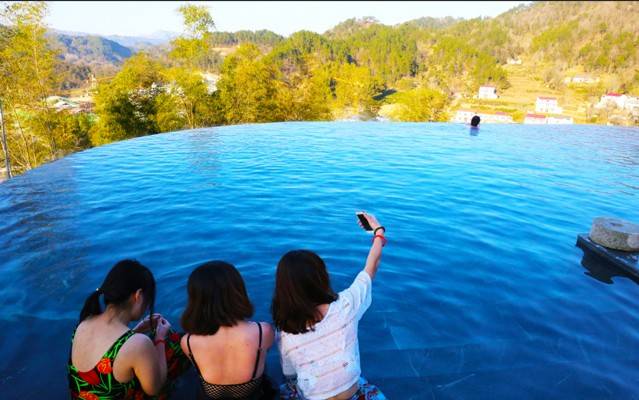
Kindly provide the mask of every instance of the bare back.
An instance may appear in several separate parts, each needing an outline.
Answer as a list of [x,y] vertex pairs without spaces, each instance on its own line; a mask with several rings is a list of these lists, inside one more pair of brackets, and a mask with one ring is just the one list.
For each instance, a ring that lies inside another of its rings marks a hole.
[[[124,323],[114,323],[106,313],[89,318],[78,325],[73,340],[70,360],[71,366],[75,368],[78,374],[85,373],[94,384],[98,384],[91,377],[91,372],[96,368],[102,374],[111,374],[112,378],[120,384],[127,384],[137,377],[137,380],[132,384],[137,385],[147,394],[153,395],[158,393],[164,383],[158,352],[164,348],[157,351],[150,338],[143,334],[133,333]],[[108,351],[111,355],[107,358],[103,358]],[[113,347],[117,341],[117,346]]]
[[[71,360],[72,364],[80,371],[88,371],[94,368],[100,361],[102,357],[120,337],[128,331],[125,327],[108,324],[102,322],[100,317],[93,317],[82,322],[77,328],[72,345]],[[114,361],[113,366],[113,377],[119,382],[124,383],[130,381],[135,376],[131,359],[141,338],[136,337],[144,335],[135,334],[122,347]]]
[[[243,321],[232,327],[222,327],[213,335],[190,335],[190,345],[193,356],[202,376],[206,382],[213,384],[226,385],[246,383],[251,380],[254,371],[259,342],[259,331],[256,323]],[[264,370],[266,352],[273,345],[274,335],[272,327],[267,323],[261,322],[263,333],[262,343],[259,362],[257,368],[256,377],[261,376]],[[181,346],[186,355],[190,353],[187,344],[187,334],[182,339]]]

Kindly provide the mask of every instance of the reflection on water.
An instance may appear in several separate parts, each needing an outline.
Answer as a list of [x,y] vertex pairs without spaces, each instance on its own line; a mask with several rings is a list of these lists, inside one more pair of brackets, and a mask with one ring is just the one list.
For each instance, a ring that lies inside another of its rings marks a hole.
[[216,129],[209,129],[206,134],[198,135],[196,134],[188,135],[185,139],[188,145],[185,152],[185,161],[189,169],[202,175],[205,179],[207,185],[216,186],[216,178],[220,170],[220,153],[225,150],[222,148],[223,143],[219,138]]
[[585,274],[601,282],[608,284],[614,284],[612,277],[623,277],[632,280],[636,283],[639,283],[639,278],[633,276],[628,274],[624,271],[612,265],[604,259],[596,254],[593,253],[587,249],[584,249],[584,255],[581,261],[581,265],[587,270]]
[[[602,285],[593,278],[610,283],[615,273],[596,270],[586,258],[583,264],[590,276],[584,278],[581,252],[573,241],[599,214],[639,221],[638,130],[581,126],[482,125],[482,134],[472,138],[466,125],[453,124],[327,123],[282,123],[233,126],[143,137],[81,152],[0,184],[0,266],[5,285],[0,286],[0,330],[12,333],[0,342],[0,392],[3,398],[66,397],[65,366],[70,336],[84,298],[97,286],[116,259],[135,257],[153,269],[158,285],[157,309],[177,325],[186,300],[185,282],[193,267],[211,258],[232,261],[242,273],[259,318],[268,320],[275,266],[283,253],[294,248],[312,248],[326,260],[336,290],[344,289],[362,267],[371,240],[357,228],[354,212],[361,208],[376,213],[389,229],[389,241],[374,289],[374,303],[362,322],[360,337],[363,373],[393,399],[407,399],[418,388],[430,398],[632,398],[638,386],[634,371],[639,360],[639,311],[636,306],[637,285],[629,279],[616,279],[614,285]],[[276,353],[269,358],[269,370],[278,370]]]

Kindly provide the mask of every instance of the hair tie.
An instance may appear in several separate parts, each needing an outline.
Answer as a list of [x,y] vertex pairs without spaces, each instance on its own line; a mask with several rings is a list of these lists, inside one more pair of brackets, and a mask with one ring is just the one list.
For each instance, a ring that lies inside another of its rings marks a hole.
[[100,288],[96,288],[96,289],[95,291],[99,294],[103,293],[102,289]]

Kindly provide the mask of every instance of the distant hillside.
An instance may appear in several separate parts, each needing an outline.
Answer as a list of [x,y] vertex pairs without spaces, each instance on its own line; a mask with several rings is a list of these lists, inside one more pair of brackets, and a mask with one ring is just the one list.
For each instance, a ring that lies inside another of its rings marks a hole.
[[62,77],[62,89],[70,89],[84,86],[91,74],[98,76],[109,76],[115,74],[125,60],[134,54],[133,50],[115,41],[96,35],[89,35],[73,32],[64,32],[52,30],[47,34],[52,41],[52,45],[59,49],[61,62],[57,69]]
[[348,19],[338,24],[323,34],[329,38],[336,39],[340,39],[357,33],[365,29],[375,25],[382,25],[376,18],[372,17],[364,17],[360,18],[354,18]]
[[504,28],[508,35],[509,41],[518,43],[522,48],[522,53],[536,62],[556,63],[561,68],[583,66],[586,71],[609,72],[622,71],[635,68],[639,61],[639,2],[539,2],[512,10],[495,18],[495,22]]
[[244,43],[252,43],[261,46],[272,47],[283,41],[286,38],[269,30],[261,30],[255,31],[241,30],[243,31],[231,32],[213,32],[211,36],[211,42],[215,47],[234,46]]
[[120,44],[133,50],[141,50],[156,46],[167,45],[172,40],[179,36],[178,33],[166,31],[158,31],[150,35],[144,36],[134,36],[112,35],[106,36],[107,39],[112,40]]
[[57,41],[62,44],[64,48],[63,59],[70,61],[81,60],[89,64],[98,63],[105,63],[120,64],[127,58],[133,55],[133,51],[129,48],[122,45],[114,41],[98,36],[72,36],[59,33],[56,37]]
[[448,16],[449,17],[438,18],[428,17],[424,17],[408,21],[399,25],[413,26],[422,29],[441,29],[452,25],[459,22],[464,20],[461,18],[455,18]]
[[[331,60],[346,59],[357,65],[365,66],[389,88],[398,89],[425,85],[449,94],[472,96],[480,85],[491,84],[504,91],[512,86],[508,72],[504,67],[509,60],[521,59],[531,75],[527,77],[552,90],[560,90],[568,74],[586,73],[601,77],[601,91],[639,92],[639,10],[639,2],[559,2],[549,1],[522,5],[493,18],[460,19],[449,17],[441,18],[423,17],[392,26],[382,24],[373,17],[353,18],[343,21],[321,35],[302,31],[285,38],[269,30],[226,32],[212,32],[211,46],[218,55],[227,56],[241,43],[255,43],[265,53],[275,50],[278,59],[284,60],[284,69],[295,70],[296,59],[305,54],[329,54]],[[63,58],[72,63],[102,67],[116,68],[135,51],[146,50],[157,56],[165,49],[175,33],[160,32],[150,37],[113,36],[109,37],[58,35],[65,49]],[[523,78],[518,72],[517,79]]]

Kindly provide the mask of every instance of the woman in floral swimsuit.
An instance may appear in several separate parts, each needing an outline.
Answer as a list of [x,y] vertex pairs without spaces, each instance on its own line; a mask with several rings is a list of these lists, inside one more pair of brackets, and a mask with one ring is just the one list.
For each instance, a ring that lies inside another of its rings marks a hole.
[[[170,324],[161,315],[152,313],[155,297],[155,281],[150,270],[135,260],[124,260],[117,263],[111,270],[100,287],[88,297],[80,314],[80,322],[73,334],[68,367],[69,388],[72,399],[99,400],[166,398],[176,378],[188,367],[189,363],[180,347],[180,335],[171,330]],[[154,318],[147,317],[132,330],[128,328],[128,323],[140,319],[147,309]],[[99,302],[102,296],[106,307],[102,310]]]

